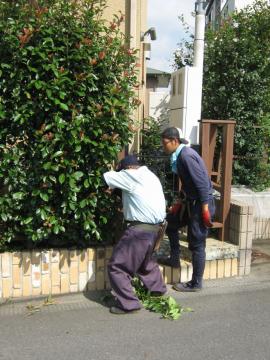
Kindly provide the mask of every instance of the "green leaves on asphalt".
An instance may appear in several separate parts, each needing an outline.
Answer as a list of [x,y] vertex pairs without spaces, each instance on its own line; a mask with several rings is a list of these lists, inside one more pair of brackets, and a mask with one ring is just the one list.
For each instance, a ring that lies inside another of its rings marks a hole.
[[142,303],[145,308],[151,311],[161,314],[162,318],[173,320],[177,320],[181,316],[183,312],[189,312],[193,310],[189,308],[184,308],[179,304],[176,301],[172,296],[165,296],[165,295],[157,297],[155,296],[151,296],[149,292],[144,288],[141,282],[137,277],[133,281],[133,285],[137,296]]

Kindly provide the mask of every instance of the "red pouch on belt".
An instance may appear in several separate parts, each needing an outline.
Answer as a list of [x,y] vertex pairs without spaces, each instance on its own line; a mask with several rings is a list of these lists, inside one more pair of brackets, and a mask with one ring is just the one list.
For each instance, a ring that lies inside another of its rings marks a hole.
[[173,204],[170,208],[169,212],[173,214],[174,215],[176,215],[180,210],[182,206],[181,203],[175,203],[177,204]]

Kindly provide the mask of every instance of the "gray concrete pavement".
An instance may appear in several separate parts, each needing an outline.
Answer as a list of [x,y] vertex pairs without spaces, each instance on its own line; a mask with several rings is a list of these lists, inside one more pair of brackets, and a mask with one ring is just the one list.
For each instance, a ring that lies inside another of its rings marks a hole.
[[157,314],[142,309],[138,314],[119,316],[110,314],[107,307],[100,303],[102,293],[80,294],[57,297],[53,305],[44,306],[44,300],[11,303],[0,306],[0,360],[33,360],[37,359],[80,360],[152,360],[171,359],[244,360],[269,360],[270,344],[269,340],[270,328],[269,308],[270,298],[270,284],[268,275],[265,268],[263,273],[259,274],[255,272],[248,277],[210,281],[205,282],[205,289],[199,293],[185,294],[177,293],[169,288],[169,292],[184,306],[193,307],[194,313],[184,313],[178,321],[161,320]]
[[260,239],[262,240],[257,240],[253,241],[252,258],[252,275],[258,277],[262,276],[266,276],[266,274],[270,275],[270,239]]

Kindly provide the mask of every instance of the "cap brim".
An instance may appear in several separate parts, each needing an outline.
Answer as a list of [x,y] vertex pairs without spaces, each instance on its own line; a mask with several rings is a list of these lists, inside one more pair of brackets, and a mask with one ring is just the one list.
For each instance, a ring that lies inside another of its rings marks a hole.
[[180,142],[183,144],[188,144],[189,143],[186,139],[182,138],[180,138]]

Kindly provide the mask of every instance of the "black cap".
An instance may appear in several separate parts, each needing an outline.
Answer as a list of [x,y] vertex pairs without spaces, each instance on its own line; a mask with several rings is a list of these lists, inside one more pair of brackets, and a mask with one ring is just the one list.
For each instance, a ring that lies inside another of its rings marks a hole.
[[183,144],[188,144],[189,142],[185,139],[182,136],[182,130],[180,128],[172,127],[168,127],[161,133],[162,138],[171,139],[177,139]]
[[122,171],[120,170],[126,169],[130,166],[140,166],[140,164],[136,156],[134,155],[128,155],[119,162],[117,169],[117,171]]

